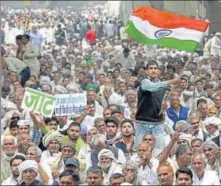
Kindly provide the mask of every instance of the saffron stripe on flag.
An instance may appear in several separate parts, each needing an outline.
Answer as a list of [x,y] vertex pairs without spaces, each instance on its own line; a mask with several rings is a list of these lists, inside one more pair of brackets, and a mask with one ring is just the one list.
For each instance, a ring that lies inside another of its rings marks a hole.
[[139,17],[144,20],[148,20],[151,24],[161,28],[171,29],[175,28],[184,27],[184,28],[197,30],[203,32],[205,32],[210,23],[200,20],[195,19],[172,13],[164,11],[161,11],[148,6],[143,6],[141,7],[133,10],[133,11],[131,15],[138,17]]

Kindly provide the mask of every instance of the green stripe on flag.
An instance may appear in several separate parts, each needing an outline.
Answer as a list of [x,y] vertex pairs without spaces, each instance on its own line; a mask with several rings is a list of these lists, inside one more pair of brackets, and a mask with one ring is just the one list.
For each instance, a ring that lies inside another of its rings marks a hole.
[[134,26],[133,22],[129,20],[128,23],[126,30],[126,33],[135,40],[142,43],[146,44],[150,44],[164,46],[170,48],[174,48],[180,50],[184,50],[190,52],[195,52],[198,47],[199,43],[195,41],[191,40],[181,40],[174,38],[168,37],[157,39],[151,39],[146,36],[142,33]]

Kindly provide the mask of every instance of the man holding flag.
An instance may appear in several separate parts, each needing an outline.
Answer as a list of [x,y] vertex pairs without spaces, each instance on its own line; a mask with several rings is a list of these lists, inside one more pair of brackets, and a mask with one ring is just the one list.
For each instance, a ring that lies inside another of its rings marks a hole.
[[153,134],[156,139],[156,148],[158,148],[162,149],[165,147],[164,140],[164,117],[161,111],[162,99],[163,101],[164,96],[169,85],[174,85],[178,83],[179,82],[179,78],[177,78],[166,81],[161,82],[158,78],[159,72],[159,67],[157,61],[153,60],[150,60],[146,66],[146,71],[148,75],[148,77],[142,80],[141,85],[138,92],[138,100],[136,118],[137,122],[136,129],[136,146],[137,148],[142,139],[145,134]]
[[[196,51],[202,38],[210,23],[204,21],[191,18],[164,11],[160,11],[148,6],[144,6],[133,10],[129,19],[126,31],[128,35],[137,41],[145,44],[165,46],[165,47],[192,52]],[[158,63],[152,59],[146,66],[147,78],[142,80],[138,95],[138,100],[136,118],[137,122],[136,133],[136,148],[145,134],[149,133],[155,136],[156,140],[156,147],[161,149],[165,147],[164,144],[164,117],[161,111],[162,100],[163,100],[168,85],[174,85],[179,82],[179,78],[177,78],[162,82],[158,81],[159,70]]]

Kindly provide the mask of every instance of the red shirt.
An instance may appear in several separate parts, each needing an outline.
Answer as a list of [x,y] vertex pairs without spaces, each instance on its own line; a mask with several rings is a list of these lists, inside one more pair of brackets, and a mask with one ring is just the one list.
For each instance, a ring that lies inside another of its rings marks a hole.
[[86,37],[85,35],[87,41],[91,43],[95,43],[96,39],[96,32],[95,31],[91,29],[90,31],[89,29],[86,33]]

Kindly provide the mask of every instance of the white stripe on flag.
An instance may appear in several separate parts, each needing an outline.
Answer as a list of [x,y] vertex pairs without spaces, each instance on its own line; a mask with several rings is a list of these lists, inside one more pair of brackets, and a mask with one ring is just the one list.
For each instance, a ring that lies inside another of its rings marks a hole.
[[[197,42],[200,42],[203,36],[203,32],[202,32],[196,30],[184,28],[180,27],[182,28],[168,29],[164,29],[166,30],[168,30],[173,31],[167,36],[164,37],[175,38],[181,40],[193,40]],[[141,18],[134,16],[130,16],[130,19],[133,23],[137,30],[138,30],[147,37],[151,39],[160,39],[155,36],[155,34],[156,32],[160,30],[161,30],[165,28],[160,28],[150,24],[150,22],[146,20],[142,20]]]

